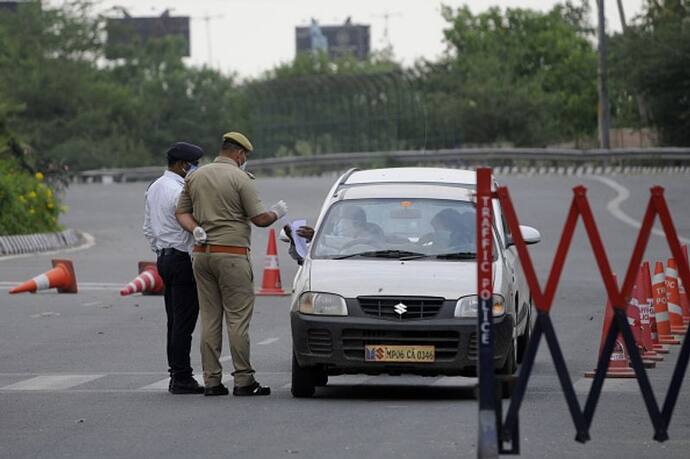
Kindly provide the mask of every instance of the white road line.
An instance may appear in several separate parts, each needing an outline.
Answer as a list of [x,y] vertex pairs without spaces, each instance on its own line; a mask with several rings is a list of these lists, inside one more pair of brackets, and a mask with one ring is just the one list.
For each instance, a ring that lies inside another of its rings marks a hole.
[[[115,290],[119,291],[126,282],[120,283],[109,283],[87,282],[78,282],[78,287],[80,291],[110,291]],[[0,281],[0,290],[9,289],[22,283],[24,281]]]
[[65,390],[106,376],[101,374],[99,375],[47,375],[39,376],[15,383],[8,386],[2,387],[2,390],[31,391],[36,390],[45,390],[54,391]]
[[[606,185],[612,189],[617,193],[616,197],[608,203],[607,210],[617,219],[635,228],[639,229],[641,226],[641,222],[634,219],[625,213],[619,206],[630,197],[630,191],[622,185],[615,181],[607,177],[588,175],[585,178],[600,182]],[[666,236],[662,229],[653,228],[652,233],[658,236],[666,238]],[[678,235],[679,242],[687,244],[690,243],[690,239]]]
[[278,337],[274,337],[272,338],[268,338],[256,344],[261,345],[268,345],[273,343],[279,341],[279,339]]
[[[148,391],[152,390],[154,391],[167,390],[171,378],[166,378],[161,380],[160,380],[148,385],[139,388],[136,390],[143,391]],[[203,379],[200,375],[195,375],[194,377],[200,385],[203,385]]]

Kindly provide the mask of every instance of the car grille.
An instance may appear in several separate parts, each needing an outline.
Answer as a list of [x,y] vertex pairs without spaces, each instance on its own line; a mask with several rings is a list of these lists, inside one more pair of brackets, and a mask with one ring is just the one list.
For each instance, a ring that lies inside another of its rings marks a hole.
[[[444,298],[426,297],[358,297],[358,302],[363,313],[385,319],[400,321],[426,319],[435,317],[439,312],[444,302]],[[395,309],[402,303],[406,312],[399,314]]]
[[438,331],[418,330],[378,330],[346,329],[342,331],[343,351],[347,358],[357,360],[364,361],[365,355],[364,349],[365,344],[372,345],[376,344],[383,345],[401,345],[416,346],[431,345],[435,346],[436,361],[451,361],[455,359],[459,349],[459,332],[443,330]]
[[310,329],[307,336],[308,346],[311,353],[323,355],[330,355],[333,350],[333,340],[330,331],[323,329]]
[[477,335],[476,333],[472,333],[469,339],[468,348],[468,358],[471,360],[476,360],[478,356],[478,348]]

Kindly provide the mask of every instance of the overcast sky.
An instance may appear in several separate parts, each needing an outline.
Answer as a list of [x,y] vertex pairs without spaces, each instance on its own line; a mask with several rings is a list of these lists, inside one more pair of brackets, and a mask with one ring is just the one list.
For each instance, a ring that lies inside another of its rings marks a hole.
[[[382,49],[384,42],[385,14],[389,14],[388,25],[389,36],[396,58],[409,65],[420,57],[433,58],[443,53],[442,31],[446,24],[440,16],[440,4],[458,7],[467,3],[475,14],[494,5],[504,7],[520,7],[548,10],[559,1],[553,0],[314,0],[100,0],[98,8],[103,12],[116,5],[124,7],[133,15],[140,16],[159,15],[169,7],[174,15],[191,16],[191,63],[195,65],[209,64],[225,72],[235,72],[244,77],[256,76],[282,62],[290,61],[295,55],[295,26],[308,25],[310,18],[315,18],[321,25],[340,24],[349,16],[354,23],[369,24],[371,28],[371,44],[373,49]],[[609,30],[620,30],[620,21],[615,0],[606,0]],[[640,13],[643,0],[622,0],[628,19]],[[589,0],[592,8],[593,21],[596,16],[596,0]],[[63,0],[51,0],[52,5],[60,5]],[[211,17],[210,21],[204,21],[203,16]],[[207,33],[211,35],[210,48]]]

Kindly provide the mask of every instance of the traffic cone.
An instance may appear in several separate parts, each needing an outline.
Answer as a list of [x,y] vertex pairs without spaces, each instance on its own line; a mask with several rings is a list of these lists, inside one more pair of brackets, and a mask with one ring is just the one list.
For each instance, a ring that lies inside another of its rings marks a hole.
[[278,259],[275,230],[272,227],[269,232],[266,261],[263,274],[262,287],[256,294],[260,296],[284,296],[288,294],[282,288]]
[[156,263],[152,262],[140,261],[138,267],[139,275],[120,290],[121,296],[127,296],[136,293],[142,293],[142,295],[162,295],[165,287],[163,281],[158,272]]
[[669,319],[671,327],[671,333],[678,334],[685,334],[687,327],[683,322],[683,311],[680,304],[680,297],[678,287],[678,277],[676,264],[674,259],[670,258],[668,261],[665,276],[665,280],[667,299],[667,306],[669,314]]
[[663,361],[663,357],[654,351],[649,324],[649,314],[646,296],[644,294],[644,276],[642,268],[640,266],[633,288],[627,311],[629,319],[632,319],[633,333],[637,344],[644,362],[650,362]]
[[642,265],[643,279],[643,294],[646,299],[649,313],[649,327],[654,350],[660,354],[666,354],[670,352],[667,346],[659,342],[659,340],[654,302],[652,291],[652,285],[649,262],[645,261]]
[[51,261],[53,267],[54,268],[23,283],[8,292],[12,294],[27,292],[35,293],[38,291],[57,287],[58,293],[78,293],[76,277],[72,262],[69,260],[55,259]]
[[[616,338],[613,350],[610,357],[606,375],[607,378],[635,378],[635,372],[629,365],[629,356],[622,334],[619,332]],[[605,343],[606,337],[613,322],[614,317],[613,308],[607,299],[604,321],[600,343],[599,355],[601,355]],[[584,376],[590,378],[594,377],[596,370],[585,372]]]
[[657,261],[655,265],[655,272],[653,277],[652,292],[653,295],[658,337],[659,343],[677,345],[681,343],[671,334],[671,328],[669,320],[669,316],[667,306],[667,300],[664,267],[662,262]]
[[[690,299],[687,291],[685,286],[679,276],[678,278],[678,287],[680,300],[680,304],[683,311],[683,322],[686,324],[690,323]],[[688,249],[687,245],[682,246],[683,251],[686,262],[688,261]]]

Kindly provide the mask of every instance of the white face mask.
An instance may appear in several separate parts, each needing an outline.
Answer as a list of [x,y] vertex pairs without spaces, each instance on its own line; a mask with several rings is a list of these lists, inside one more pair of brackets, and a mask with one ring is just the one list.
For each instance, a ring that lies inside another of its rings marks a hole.
[[239,166],[242,171],[246,171],[246,168],[248,161],[246,161],[240,166]]

